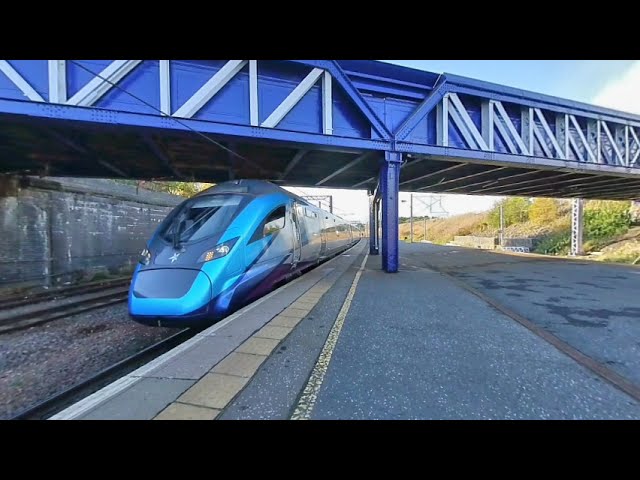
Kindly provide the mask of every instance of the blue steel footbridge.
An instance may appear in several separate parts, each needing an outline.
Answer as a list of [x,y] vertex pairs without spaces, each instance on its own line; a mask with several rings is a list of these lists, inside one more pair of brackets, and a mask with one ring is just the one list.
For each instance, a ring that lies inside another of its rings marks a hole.
[[[371,196],[371,252],[376,253],[380,242],[383,268],[391,273],[398,270],[398,195],[399,191],[574,198],[640,199],[640,116],[452,75],[432,73],[374,61],[336,60],[0,60],[0,173],[15,174],[186,180],[218,182],[236,178],[263,178],[285,185],[367,189]],[[377,239],[378,223],[382,228],[382,239]]]

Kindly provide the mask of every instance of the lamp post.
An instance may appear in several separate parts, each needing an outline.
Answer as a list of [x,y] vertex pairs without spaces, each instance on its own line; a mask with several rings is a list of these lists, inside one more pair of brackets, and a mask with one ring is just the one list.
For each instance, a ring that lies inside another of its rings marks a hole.
[[[410,243],[413,243],[413,194],[410,194]],[[401,200],[401,203],[405,203],[408,201],[404,200]]]

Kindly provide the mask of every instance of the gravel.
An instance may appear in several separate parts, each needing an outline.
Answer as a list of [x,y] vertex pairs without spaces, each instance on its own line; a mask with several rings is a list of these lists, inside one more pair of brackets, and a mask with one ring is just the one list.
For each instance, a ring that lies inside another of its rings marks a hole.
[[151,327],[137,324],[128,317],[126,301],[120,304],[94,310],[23,330],[0,335],[0,419],[7,419],[23,410],[84,380],[119,361],[165,338],[177,333],[178,329]]

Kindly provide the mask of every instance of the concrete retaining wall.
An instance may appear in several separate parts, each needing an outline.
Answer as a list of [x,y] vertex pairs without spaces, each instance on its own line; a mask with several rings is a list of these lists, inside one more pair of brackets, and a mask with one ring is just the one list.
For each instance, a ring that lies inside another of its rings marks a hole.
[[115,273],[121,269],[134,266],[139,254],[148,238],[174,206],[184,199],[177,196],[143,190],[106,180],[58,178],[27,178],[0,177],[0,225],[2,233],[0,244],[0,288],[20,284],[50,285],[67,282],[100,271]]
[[[486,249],[496,249],[499,245],[499,239],[495,237],[465,236],[454,236],[454,243],[464,247]],[[522,247],[532,249],[535,244],[535,239],[529,238],[510,238],[504,237],[504,247]]]
[[508,238],[504,237],[504,247],[522,247],[532,249],[534,245],[534,239],[530,238]]
[[497,243],[497,239],[493,237],[467,236],[454,236],[454,243],[464,247],[486,249],[494,249]]

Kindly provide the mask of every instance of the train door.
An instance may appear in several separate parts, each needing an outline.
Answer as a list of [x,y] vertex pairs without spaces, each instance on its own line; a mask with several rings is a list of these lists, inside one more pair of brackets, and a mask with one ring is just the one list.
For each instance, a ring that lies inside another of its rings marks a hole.
[[319,230],[321,238],[320,256],[323,257],[326,253],[327,246],[326,243],[326,234],[324,228],[324,222],[323,217],[320,213],[318,216],[318,223],[317,227]]
[[320,257],[322,258],[326,257],[327,253],[327,234],[326,227],[325,216],[322,211],[318,213],[318,219],[321,237],[321,246]]
[[298,213],[298,204],[294,201],[291,210],[292,223],[293,229],[293,249],[292,268],[296,267],[301,258],[301,227],[300,222],[302,221]]

